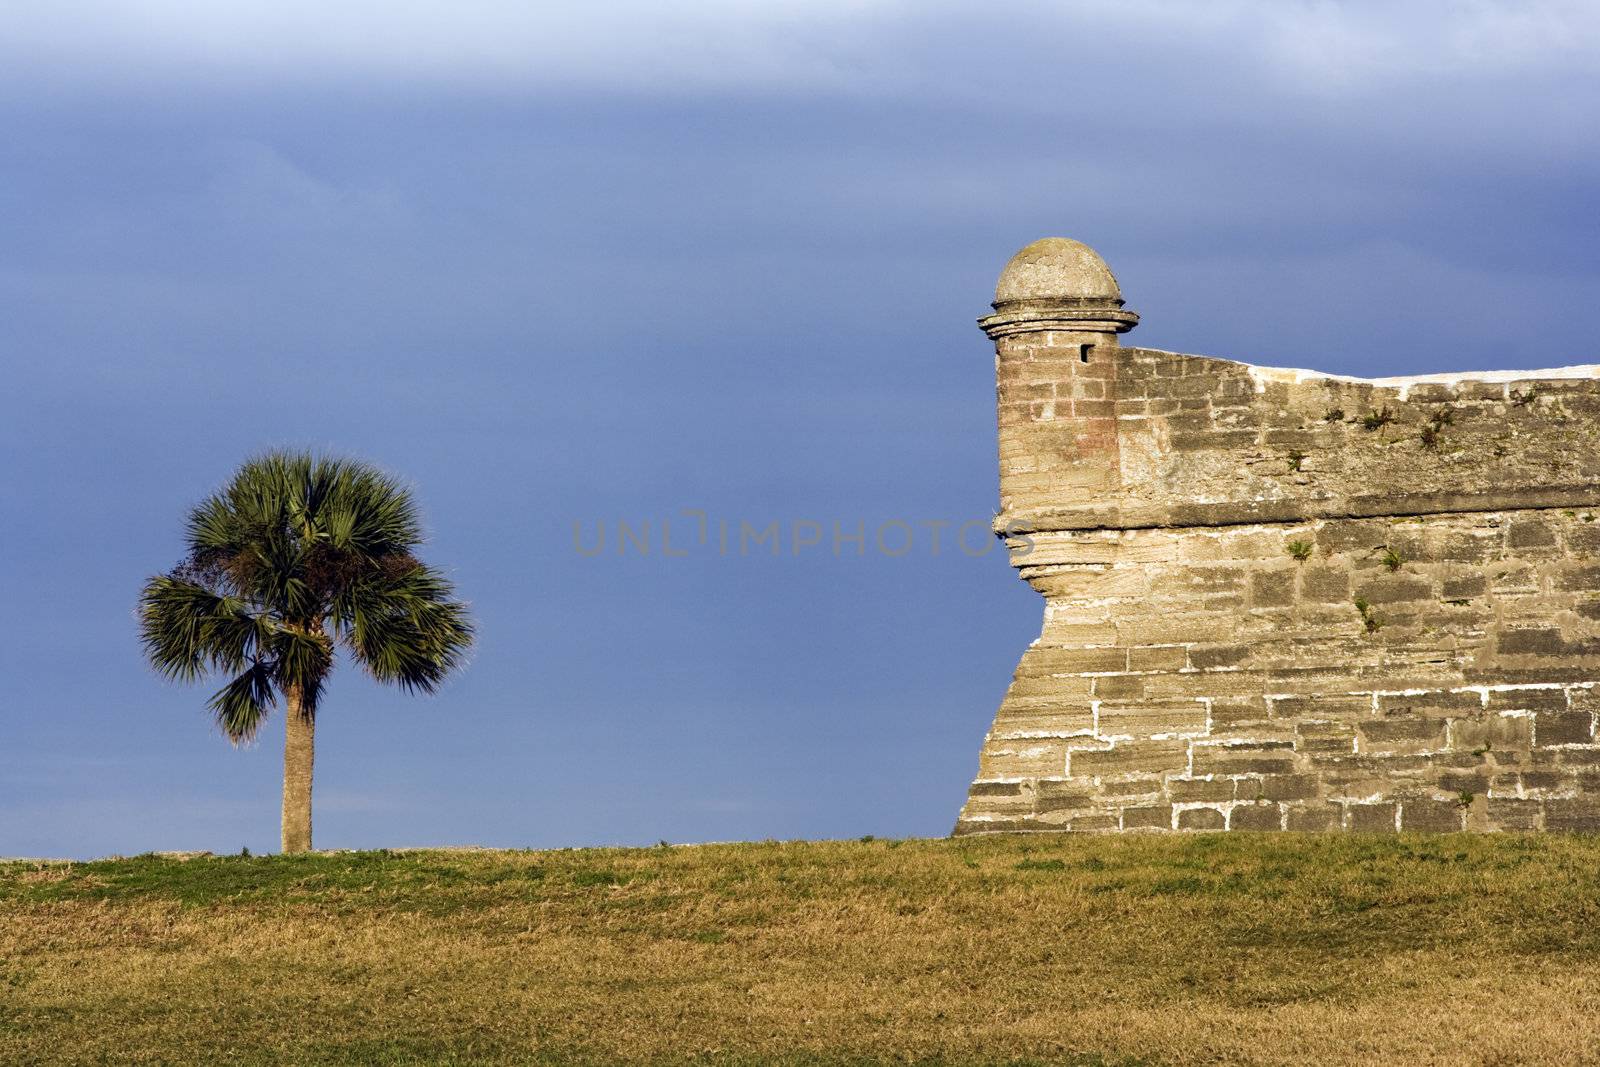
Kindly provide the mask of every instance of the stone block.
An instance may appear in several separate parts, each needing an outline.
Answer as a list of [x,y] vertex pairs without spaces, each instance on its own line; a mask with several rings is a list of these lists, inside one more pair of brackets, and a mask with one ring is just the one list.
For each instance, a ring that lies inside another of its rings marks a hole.
[[1224,830],[1227,825],[1226,817],[1220,809],[1208,807],[1180,809],[1177,814],[1177,822],[1179,830]]
[[1540,586],[1539,572],[1536,567],[1523,563],[1510,561],[1493,566],[1487,570],[1486,575],[1490,583],[1490,591],[1497,594],[1534,594],[1539,592]]
[[973,817],[960,817],[953,831],[953,836],[961,836],[985,833],[1012,832],[1034,828],[1024,819]]
[[[1194,531],[1184,540],[1180,549],[1180,557],[1186,564],[1199,565],[1231,561],[1282,560],[1284,551],[1281,537],[1276,531],[1260,528],[1233,529],[1221,528]],[[1240,567],[1225,568],[1242,579],[1246,572]]]
[[1570,706],[1575,709],[1588,710],[1592,712],[1600,712],[1600,689],[1589,687],[1576,686],[1570,689],[1568,693]]
[[1234,612],[1169,611],[1155,615],[1132,615],[1118,619],[1116,624],[1120,643],[1131,646],[1157,644],[1184,644],[1201,641],[1228,641],[1236,635],[1239,617]]
[[1200,778],[1170,777],[1167,781],[1167,795],[1173,803],[1224,802],[1232,800],[1234,795],[1234,784],[1231,779],[1223,778],[1204,779]]
[[1309,799],[1318,796],[1320,784],[1318,777],[1311,774],[1297,774],[1293,775],[1268,775],[1261,777],[1256,794],[1269,801],[1285,801]]
[[1277,719],[1304,720],[1346,720],[1371,718],[1374,714],[1372,697],[1365,695],[1300,696],[1273,697],[1270,702],[1272,718]]
[[1294,602],[1296,590],[1295,576],[1291,572],[1279,571],[1259,571],[1251,574],[1249,580],[1249,597],[1251,605],[1258,607],[1286,606]]
[[1470,752],[1483,751],[1525,750],[1532,745],[1532,717],[1525,715],[1488,713],[1466,718],[1449,720],[1449,746],[1454,750]]
[[1481,714],[1483,708],[1482,697],[1474,691],[1453,692],[1445,691],[1418,693],[1378,694],[1378,713],[1389,716],[1425,717],[1429,718],[1473,716]]
[[1020,670],[1025,666],[1028,670],[1052,674],[1064,674],[1124,672],[1128,669],[1127,649],[1123,648],[1051,648],[1040,647],[1031,650],[1025,654]]
[[1388,782],[1402,781],[1409,784],[1432,781],[1437,771],[1438,754],[1394,755],[1359,754],[1355,755],[1327,754],[1310,754],[1306,757],[1311,772],[1320,775],[1326,783],[1360,783],[1372,780]]
[[1342,812],[1341,806],[1335,803],[1290,804],[1287,809],[1286,830],[1298,832],[1324,832],[1341,828]]
[[1528,518],[1514,521],[1508,526],[1506,536],[1507,545],[1514,550],[1522,550],[1542,548],[1554,548],[1557,543],[1556,533],[1548,523],[1539,519]]
[[1214,775],[1273,774],[1288,774],[1295,770],[1295,761],[1292,744],[1288,742],[1273,742],[1263,744],[1221,745],[1195,744],[1192,753],[1192,773],[1197,776]]
[[1211,705],[1211,718],[1213,729],[1221,729],[1239,727],[1249,724],[1259,724],[1268,722],[1268,712],[1265,700],[1258,696],[1234,696],[1213,699]]
[[1283,829],[1283,815],[1281,807],[1274,803],[1241,803],[1234,806],[1229,812],[1228,825],[1229,830],[1258,831],[1277,831]]
[[1377,755],[1392,754],[1409,754],[1435,751],[1445,748],[1447,741],[1447,730],[1445,720],[1397,718],[1357,724],[1358,751]]
[[[1570,554],[1580,559],[1600,558],[1600,522],[1591,522],[1573,525],[1569,525],[1564,534],[1567,547]],[[1592,511],[1587,514],[1598,514]]]
[[[1106,621],[1084,622],[1047,622],[1040,646],[1076,646],[1080,648],[1112,646],[1116,643],[1116,630],[1114,625]],[[1025,655],[1023,663],[1028,662]]]
[[1409,602],[1434,603],[1438,598],[1432,582],[1408,574],[1396,573],[1363,580],[1357,587],[1355,593],[1371,604],[1387,606],[1391,608]]
[[1167,735],[1204,735],[1207,727],[1207,710],[1204,704],[1196,701],[1170,704],[1148,703],[1123,706],[1108,704],[1100,705],[1098,720],[1098,735],[1107,738],[1146,738]]
[[1121,803],[1128,803],[1133,799],[1160,798],[1164,788],[1164,779],[1158,775],[1137,775],[1129,777],[1108,778],[1101,781],[1098,788],[1098,795],[1107,800],[1115,800]]
[[1267,723],[1219,728],[1215,724],[1207,737],[1195,739],[1206,744],[1236,744],[1257,745],[1278,744],[1294,746],[1295,738],[1290,725],[1283,723]]
[[1567,777],[1560,771],[1555,769],[1527,769],[1516,776],[1517,790],[1522,793],[1535,795],[1554,792],[1565,791],[1568,785]]
[[969,791],[969,796],[976,798],[1014,798],[1024,795],[1024,785],[1020,782],[988,782],[980,780],[974,782]]
[[1355,751],[1355,726],[1349,723],[1340,722],[1303,721],[1295,724],[1296,736],[1295,747],[1297,751],[1317,753],[1330,753],[1349,754]]
[[1512,831],[1524,831],[1538,829],[1542,805],[1536,800],[1489,797],[1487,804],[1487,817],[1493,829]]
[[1440,790],[1457,794],[1484,795],[1490,791],[1492,779],[1486,770],[1471,771],[1461,770],[1445,770],[1438,775],[1437,784]]
[[1121,828],[1125,830],[1142,829],[1151,829],[1170,830],[1173,826],[1173,810],[1170,804],[1123,808],[1121,815]]
[[1137,647],[1128,649],[1128,668],[1133,671],[1165,671],[1180,670],[1187,665],[1188,648],[1181,645],[1169,645],[1165,646]]
[[1007,698],[998,712],[990,738],[997,740],[1020,740],[1030,738],[1085,736],[1093,733],[1093,711],[1087,706],[1075,705],[1063,706],[1052,701],[1042,701],[1025,698]]
[[1075,749],[1069,753],[1068,772],[1075,777],[1093,776],[1097,777],[1139,774],[1178,772],[1186,769],[1189,757],[1187,743],[1182,741],[1129,741],[1101,749]]
[[1563,710],[1559,711],[1539,711],[1534,716],[1534,741],[1540,747],[1573,744],[1592,744],[1594,739],[1592,714],[1586,710]]
[[1188,660],[1190,665],[1201,670],[1236,667],[1248,659],[1252,651],[1249,646],[1238,644],[1226,645],[1195,645],[1188,650]]
[[1488,694],[1487,708],[1493,712],[1512,711],[1566,711],[1569,705],[1567,694],[1562,688],[1524,688],[1500,690],[1491,690]]
[[1448,751],[1435,754],[1429,757],[1428,762],[1441,771],[1464,772],[1477,772],[1485,770],[1490,764],[1490,754],[1480,751]]
[[1504,655],[1535,656],[1559,656],[1564,653],[1566,645],[1559,630],[1552,627],[1528,627],[1524,628],[1503,630],[1497,636],[1497,650]]
[[1243,567],[1227,565],[1195,565],[1173,569],[1154,578],[1150,584],[1150,592],[1155,595],[1167,595],[1184,597],[1216,593],[1244,593],[1247,573]]
[[1328,556],[1339,554],[1365,555],[1385,543],[1388,537],[1387,526],[1365,520],[1328,521],[1318,532],[1316,540],[1319,553]]
[[1082,677],[1039,674],[1019,674],[1007,690],[1007,700],[1026,700],[1031,698],[1063,703],[1071,701],[1087,708],[1090,703],[1086,698],[1086,686],[1092,691],[1092,682],[1086,682]]
[[1093,677],[1093,697],[1101,701],[1116,701],[1123,702],[1139,700],[1145,696],[1146,684],[1143,677],[1136,675],[1101,675]]
[[1348,829],[1357,832],[1395,832],[1397,807],[1394,803],[1381,803],[1352,803],[1347,806],[1347,815]]
[[1101,599],[1145,596],[1148,591],[1149,575],[1139,567],[1131,565],[1104,568],[1072,567],[1056,570],[1033,571],[1029,577],[1030,583],[1047,597],[1055,599]]
[[1576,798],[1552,798],[1544,801],[1544,827],[1549,830],[1591,832],[1600,831],[1600,797],[1591,796]]
[[1094,792],[1089,783],[1071,780],[1042,779],[1037,782],[1034,797],[1034,810],[1039,813],[1066,811],[1082,811],[1092,808],[1096,802]]
[[992,741],[981,750],[979,776],[986,779],[1029,778],[1060,776],[1065,768],[1067,752],[1065,742],[1057,740],[1028,740],[1024,741]]
[[1440,596],[1446,601],[1458,599],[1470,599],[1483,596],[1488,590],[1488,579],[1482,574],[1449,575],[1441,581]]
[[1150,675],[1146,676],[1146,692],[1150,698],[1170,701],[1208,699],[1219,700],[1258,695],[1268,680],[1258,672],[1242,670],[1205,672],[1189,671]]
[[1400,826],[1403,831],[1454,832],[1462,830],[1466,814],[1466,807],[1456,801],[1424,799],[1407,799],[1400,804]]
[[1554,585],[1557,590],[1572,592],[1590,592],[1600,590],[1600,566],[1581,566],[1567,569],[1555,577]]

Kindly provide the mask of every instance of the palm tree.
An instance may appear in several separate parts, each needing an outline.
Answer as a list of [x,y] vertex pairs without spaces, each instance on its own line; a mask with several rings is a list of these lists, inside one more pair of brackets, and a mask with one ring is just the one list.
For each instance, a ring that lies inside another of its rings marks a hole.
[[158,672],[188,683],[213,670],[231,676],[207,704],[224,733],[235,745],[252,740],[280,694],[284,699],[286,721],[281,845],[285,854],[310,850],[314,724],[325,682],[333,665],[336,640],[374,678],[412,691],[433,692],[465,658],[474,630],[449,581],[413,555],[422,538],[416,505],[408,489],[363,462],[279,451],[247,461],[226,487],[190,511],[186,530],[187,555],[173,571],[148,579],[141,596],[141,632],[146,655]]

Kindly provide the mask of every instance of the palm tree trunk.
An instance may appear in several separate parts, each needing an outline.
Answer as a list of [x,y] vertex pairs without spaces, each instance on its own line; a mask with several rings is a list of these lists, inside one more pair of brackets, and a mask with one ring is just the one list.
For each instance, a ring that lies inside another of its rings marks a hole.
[[286,854],[309,851],[312,846],[312,784],[314,749],[314,717],[304,707],[299,686],[290,686],[286,692],[286,721],[281,836],[282,852]]

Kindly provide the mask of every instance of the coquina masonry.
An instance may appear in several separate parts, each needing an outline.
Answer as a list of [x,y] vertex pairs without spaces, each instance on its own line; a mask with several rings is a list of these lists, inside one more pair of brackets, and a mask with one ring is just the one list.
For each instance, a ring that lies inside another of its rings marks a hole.
[[1024,653],[988,736],[956,832],[1092,830],[1600,830],[1600,367],[1361,380],[1125,346],[1119,336],[1137,324],[1107,266],[1086,245],[1053,237],[1027,246],[1002,273],[992,314],[979,321],[996,345],[1001,485],[997,530],[1032,531],[1008,541],[1013,566],[1046,599],[1042,634]]

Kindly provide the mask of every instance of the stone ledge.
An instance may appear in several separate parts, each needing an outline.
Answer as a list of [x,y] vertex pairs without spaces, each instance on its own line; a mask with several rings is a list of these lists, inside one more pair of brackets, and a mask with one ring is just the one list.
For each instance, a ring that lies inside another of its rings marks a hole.
[[991,524],[996,535],[1013,541],[1021,534],[1072,532],[1180,529],[1259,525],[1288,525],[1320,520],[1417,517],[1431,515],[1553,510],[1600,506],[1600,485],[1569,485],[1500,490],[1496,492],[1375,495],[1327,499],[1200,503],[1166,507],[1085,506],[1061,509],[1018,509],[1003,511]]

